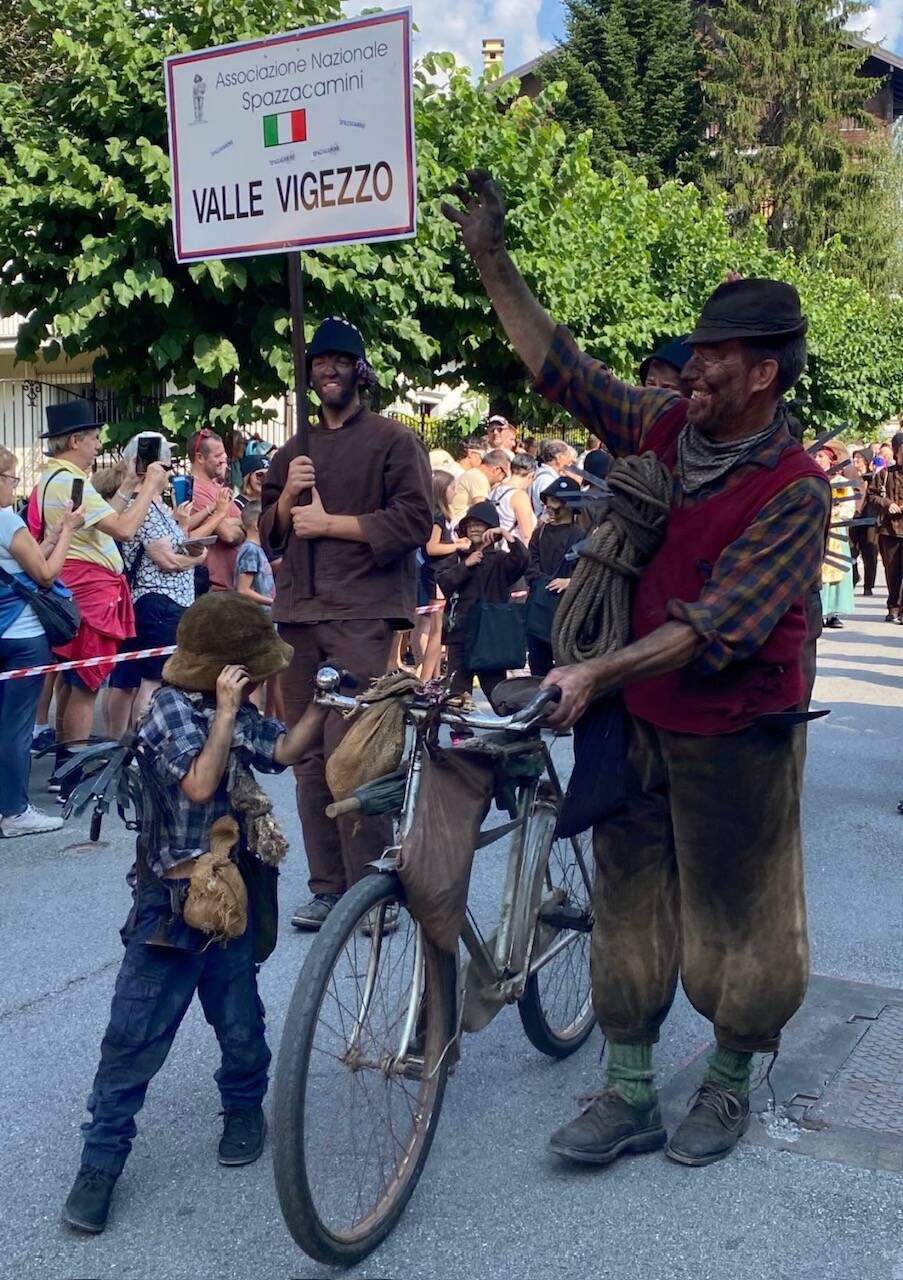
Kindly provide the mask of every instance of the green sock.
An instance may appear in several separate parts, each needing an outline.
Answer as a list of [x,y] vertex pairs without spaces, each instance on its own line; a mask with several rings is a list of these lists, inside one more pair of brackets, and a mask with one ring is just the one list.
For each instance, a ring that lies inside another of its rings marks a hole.
[[748,1097],[753,1054],[745,1052],[737,1052],[718,1046],[709,1059],[705,1079],[723,1086],[742,1097]]
[[656,1095],[652,1062],[652,1045],[634,1044],[622,1044],[609,1042],[606,1086],[615,1089],[628,1103],[639,1104],[654,1101]]

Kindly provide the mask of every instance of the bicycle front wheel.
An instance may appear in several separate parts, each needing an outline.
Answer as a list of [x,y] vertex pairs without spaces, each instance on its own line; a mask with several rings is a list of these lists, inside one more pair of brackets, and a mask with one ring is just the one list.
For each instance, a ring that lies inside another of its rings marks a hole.
[[541,1052],[556,1058],[564,1058],[576,1051],[588,1038],[595,1022],[591,999],[590,946],[593,917],[592,899],[594,866],[590,831],[577,837],[553,839],[544,868],[539,917],[530,963],[533,970],[518,1006],[523,1027],[532,1044]]
[[[367,1256],[391,1231],[416,1186],[432,1142],[442,1102],[455,1036],[455,960],[426,942],[406,908],[396,875],[368,875],[340,899],[314,943],[297,981],[281,1040],[274,1085],[274,1162],[276,1185],[283,1214],[294,1239],[311,1257],[330,1265],[351,1266]],[[398,909],[397,929],[389,931],[388,910]]]

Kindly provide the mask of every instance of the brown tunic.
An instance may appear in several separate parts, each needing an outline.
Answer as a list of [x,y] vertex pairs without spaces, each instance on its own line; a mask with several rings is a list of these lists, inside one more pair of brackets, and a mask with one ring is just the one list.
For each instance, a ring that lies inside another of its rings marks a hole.
[[[275,454],[263,485],[260,530],[263,547],[273,557],[283,557],[277,573],[273,620],[280,623],[307,623],[347,619],[388,619],[396,626],[409,626],[416,603],[415,549],[428,541],[432,530],[431,474],[427,455],[419,439],[405,426],[362,408],[338,429],[329,429],[320,422],[310,424],[310,455],[315,466],[317,490],[327,513],[359,517],[367,542],[327,538],[308,540],[289,535],[282,543],[272,537],[275,509],[291,460],[300,453],[296,436]],[[313,589],[309,583],[312,545]]]

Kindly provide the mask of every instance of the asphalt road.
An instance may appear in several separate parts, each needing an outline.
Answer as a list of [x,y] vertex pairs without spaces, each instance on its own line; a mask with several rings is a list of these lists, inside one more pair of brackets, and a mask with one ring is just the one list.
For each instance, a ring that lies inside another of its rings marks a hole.
[[[546,1061],[525,1040],[515,1010],[506,1010],[484,1033],[465,1040],[462,1063],[452,1080],[427,1170],[396,1233],[354,1274],[396,1280],[526,1278],[648,1280],[903,1280],[903,1177],[746,1145],[724,1163],[699,1172],[674,1165],[659,1154],[621,1161],[607,1171],[565,1169],[544,1152],[547,1133],[575,1113],[575,1096],[599,1085],[599,1036],[565,1064]],[[131,859],[128,835],[110,821],[101,847],[85,846],[86,824],[73,824],[57,836],[0,843],[0,934],[2,945],[0,1064],[6,1137],[0,1146],[0,1275],[30,1280],[106,1277],[176,1280],[215,1275],[224,1280],[277,1280],[334,1274],[310,1262],[294,1245],[279,1214],[269,1157],[244,1170],[222,1169],[214,1160],[219,1131],[215,1039],[195,1004],[139,1118],[139,1138],[117,1191],[109,1230],[94,1240],[74,1236],[60,1225],[59,1213],[79,1159],[79,1131],[121,950],[117,932],[129,905],[124,876]],[[894,810],[903,793],[903,630],[883,624],[878,600],[861,603],[857,620],[822,642],[817,696],[833,713],[811,729],[805,800],[809,898],[814,968],[821,973],[903,988],[903,820]],[[285,924],[278,949],[260,976],[272,1045],[277,1047],[284,1013],[308,943]],[[667,1024],[656,1060],[662,1083],[681,1069],[709,1040],[708,1028],[680,998]],[[486,853],[473,883],[479,907],[487,911],[500,886],[502,856]],[[304,853],[295,846],[283,874],[284,911],[306,890]],[[290,781],[283,777],[272,785],[287,831],[296,832]],[[34,791],[39,804],[46,767],[38,766]]]

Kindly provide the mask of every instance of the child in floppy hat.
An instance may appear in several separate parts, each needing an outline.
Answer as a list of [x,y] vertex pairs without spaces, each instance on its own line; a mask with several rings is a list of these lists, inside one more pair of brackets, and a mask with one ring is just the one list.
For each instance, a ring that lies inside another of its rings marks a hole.
[[231,592],[206,594],[186,611],[178,625],[176,650],[163,668],[163,682],[138,730],[137,755],[147,783],[136,861],[135,901],[123,932],[126,946],[88,1107],[90,1114],[80,1168],[64,1210],[64,1221],[78,1230],[96,1234],[104,1229],[114,1186],[126,1160],[149,1082],[161,1067],[196,991],[221,1045],[222,1065],[216,1075],[225,1117],[218,1158],[226,1166],[256,1161],[263,1149],[266,1126],[261,1104],[266,1091],[270,1053],[265,1040],[263,1007],[257,992],[256,967],[275,945],[275,865],[288,848],[271,812],[272,806],[249,770],[273,773],[299,761],[321,738],[323,712],[313,705],[289,732],[281,722],[263,717],[247,700],[256,685],[286,668],[293,650],[278,637],[266,613],[254,601]]

